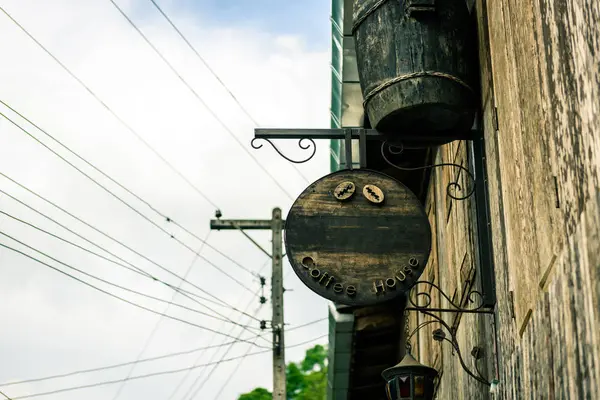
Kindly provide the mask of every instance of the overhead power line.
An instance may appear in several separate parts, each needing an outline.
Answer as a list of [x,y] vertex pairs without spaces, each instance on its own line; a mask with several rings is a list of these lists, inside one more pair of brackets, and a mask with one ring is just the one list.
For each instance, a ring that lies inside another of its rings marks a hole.
[[153,357],[145,358],[134,361],[125,362],[121,363],[108,365],[94,368],[79,370],[66,373],[47,376],[43,377],[27,379],[19,381],[7,382],[0,383],[0,387],[6,387],[49,380],[64,378],[82,374],[97,372],[124,367],[137,363],[143,363],[187,355],[196,353],[200,351],[223,347],[231,344],[240,343],[242,342],[235,340],[237,341],[231,341],[221,344],[206,346],[184,351],[176,352]]
[[[0,189],[0,192],[52,222],[75,235],[110,255],[111,255],[124,263],[117,262],[111,259],[61,237],[37,226],[0,210],[0,214],[4,215],[12,219],[57,239],[82,250],[130,271],[138,274],[153,281],[163,284],[173,290],[180,293],[185,297],[194,302],[202,306],[210,311],[222,316],[220,313],[199,302],[198,299],[223,307],[229,308],[241,313],[240,311],[229,305],[222,300],[216,301],[185,290],[180,287],[181,285],[177,287],[160,279],[155,277],[144,270],[125,260],[112,252],[100,246],[55,220]],[[219,298],[204,290],[203,292],[217,299]]]
[[[197,253],[188,245],[170,233],[165,229],[136,208],[123,199],[71,162],[44,143],[35,136],[0,111],[0,115],[6,119],[12,124],[70,166],[87,178],[124,205],[182,246],[193,253]],[[106,177],[117,184],[122,187],[130,193],[134,193],[127,189],[105,173],[97,168],[50,135],[44,130],[16,111],[0,99],[0,102],[45,134],[51,138],[56,142]],[[157,211],[154,207],[150,206],[157,213],[168,222],[170,222],[183,229],[188,233],[193,235],[196,239],[202,242],[201,238],[183,227],[164,214]],[[246,288],[242,283],[219,267],[202,256],[198,254],[198,256],[206,261],[219,271],[243,287]],[[237,266],[249,273],[255,275],[252,271],[242,265],[211,245],[207,245],[211,248],[231,261]],[[137,198],[148,205],[146,201],[133,194]]]
[[328,318],[323,318],[316,320],[297,326],[295,326],[289,329],[287,329],[288,332],[293,331],[299,329],[322,322],[328,320]]
[[[187,397],[188,394],[192,392],[192,389],[199,380],[200,378],[199,376],[190,389],[186,394],[181,400],[188,400],[192,400],[196,398],[200,391],[208,381],[216,369],[220,364],[215,364],[209,373],[204,379],[197,389],[193,393],[191,396]],[[292,328],[287,330],[287,332],[293,331],[299,329],[327,320],[327,318],[323,318],[317,320],[306,323]],[[233,346],[231,344],[221,358],[225,358]],[[232,374],[232,376],[239,367],[239,363],[238,365]],[[215,396],[215,400],[219,397],[217,396],[219,395]],[[231,377],[224,381],[227,382]],[[251,346],[248,350],[248,353],[251,349]],[[222,387],[221,391],[224,389]]]
[[[197,388],[194,391],[193,389],[197,382],[200,380],[201,376],[196,379],[188,391],[180,400],[192,400],[196,398],[204,386],[220,364],[216,364],[209,372],[208,376],[205,377]],[[316,324],[327,320],[327,318],[321,318],[292,328],[287,330],[288,332],[292,331]],[[225,382],[228,382],[238,369],[242,361],[240,361],[234,370],[231,375]],[[229,352],[233,347],[231,344],[223,355],[222,358],[226,357]],[[221,393],[224,387],[224,385],[219,392],[219,394]],[[252,347],[250,347],[246,354],[248,354]],[[219,397],[218,393],[216,397],[215,395],[215,400]],[[188,396],[193,390],[193,394],[188,397]]]
[[[100,258],[139,275],[155,280],[152,275],[136,267],[132,267],[123,263],[118,262],[86,248],[39,227],[31,223],[0,210],[0,214],[12,219],[24,225],[26,225],[56,239],[96,256]],[[114,256],[112,253],[93,242],[89,241],[82,236],[73,231],[69,230],[70,232],[87,241],[104,251]],[[17,201],[17,199],[0,189],[0,193]],[[40,213],[40,215],[46,216],[45,215]],[[18,201],[22,204],[25,205],[25,204]]]
[[[177,307],[187,309],[206,316],[236,325],[241,326],[236,322],[191,296],[196,296],[201,299],[212,303],[222,307],[227,307],[227,304],[222,305],[211,300],[197,295],[193,293],[189,294],[180,288],[181,283],[178,288],[155,278],[141,269],[132,264],[136,269],[128,269],[143,276],[162,283],[171,289],[182,294],[185,297],[207,310],[219,316],[220,318],[214,316],[195,309],[191,309],[180,304],[175,304]],[[58,239],[75,246],[85,251],[123,267],[127,266],[116,262],[60,237],[44,230],[32,224],[11,215],[0,210],[0,214],[5,215],[15,220]],[[168,304],[168,301],[151,296],[108,282],[96,277],[89,275],[94,278],[121,289],[127,291]],[[30,207],[26,204],[0,190],[0,192],[8,196],[55,223],[82,238],[87,240],[75,232],[65,227],[44,214]],[[32,248],[26,244],[19,241],[12,237],[0,232],[0,233],[18,242],[27,247]],[[88,240],[91,243],[115,257],[119,257],[92,242]],[[247,314],[236,310],[231,306],[228,307],[240,313]],[[256,322],[259,319],[255,318]]]
[[[221,363],[216,363],[218,364],[214,364],[206,377],[204,375],[205,370],[204,369],[200,375],[199,374],[187,391],[180,400],[185,400],[186,398],[193,399],[196,395],[203,387],[210,377],[218,367]],[[230,345],[226,350],[221,357],[221,360],[225,359],[229,353],[233,349],[233,345]],[[208,362],[212,362],[215,358],[217,353],[216,351]],[[204,377],[204,378],[198,387],[194,390],[196,384]],[[236,337],[241,337],[243,332],[241,330]],[[231,333],[235,328],[233,326],[229,333]],[[199,357],[196,361],[196,364],[199,360]],[[260,309],[260,305],[256,310]],[[169,399],[174,396],[172,394]],[[193,392],[193,394],[189,394]]]
[[[187,380],[193,370],[189,370],[181,379],[170,395],[167,400],[172,400],[179,390]],[[197,378],[192,384],[189,390],[191,391],[202,375],[201,373]],[[198,365],[203,354],[200,354],[195,360],[193,365]],[[248,302],[244,310],[247,311],[251,308],[252,304],[251,302]],[[213,334],[210,340],[211,345],[218,336]],[[209,361],[210,363],[215,359],[217,352],[214,352]],[[236,326],[231,326],[228,333],[231,334],[234,330]],[[257,314],[261,307],[260,303],[256,310],[253,314]],[[225,328],[225,325],[222,323],[218,330]],[[240,331],[237,337],[241,337],[242,331]],[[260,289],[255,293],[257,294],[262,289]],[[184,396],[187,396],[187,392]],[[201,371],[204,372],[204,369]]]
[[[112,196],[151,224],[156,228],[169,236],[179,244],[205,261],[224,275],[236,283],[244,289],[250,291],[244,284],[227,272],[203,256],[197,253],[194,249],[170,233],[157,223],[141,212],[136,208],[120,197],[79,168],[45,144],[33,135],[4,114],[0,111],[0,115],[6,119],[12,124],[19,129],[35,140],[62,160]],[[166,268],[166,272],[176,275],[176,274]]]
[[[261,125],[257,121],[247,110],[237,98],[227,85],[223,81],[194,46],[191,43],[161,7],[157,3],[155,0],[150,0],[150,1],[170,25],[205,67],[213,76],[225,90],[238,106],[240,109],[257,128]],[[290,164],[302,178],[308,183],[310,183],[308,179],[294,163]]]
[[[233,336],[211,329],[180,318],[165,314],[126,299],[95,286],[89,283],[43,261],[37,258],[19,250],[4,244],[0,242],[0,247],[2,247],[22,255],[28,258],[54,270],[66,276],[98,291],[109,296],[117,299],[133,306],[158,315],[162,315],[167,318],[207,331],[215,333],[235,339]],[[250,343],[250,341],[245,339],[238,339],[241,341]]]
[[[153,296],[125,287],[101,278],[65,263],[31,246],[4,232],[0,231],[0,235],[4,236],[58,263],[66,267],[98,281],[108,285],[130,293],[156,301],[164,303],[169,303],[169,301]],[[244,326],[230,319],[216,317],[216,316],[176,303],[170,303],[177,307],[215,319],[233,324],[245,328],[252,328],[250,327]],[[161,315],[165,314],[167,312],[163,312]]]
[[191,50],[205,67],[211,74],[227,92],[229,95],[236,103],[242,111],[255,125],[259,125],[258,123],[241,103],[228,87],[216,73],[204,58],[195,47],[191,43],[173,21],[166,13],[157,3],[155,0],[150,0],[155,7]]
[[[155,335],[164,317],[160,316],[150,333],[146,339],[143,346],[138,355],[135,362],[132,364],[128,372],[127,371],[126,379],[130,378],[135,368],[138,364],[137,360],[140,360],[149,346]],[[117,399],[121,393],[127,382],[128,381],[123,381],[119,386],[114,396],[113,395],[113,400]],[[197,260],[197,256],[194,255],[192,262],[189,265],[184,275],[184,279],[187,277],[193,266]],[[175,291],[172,295],[171,300],[162,313],[167,313],[174,301],[177,294]],[[200,253],[209,236],[212,231],[208,230],[205,240],[202,245],[198,251]],[[181,281],[179,285],[180,287],[183,282]]]
[[[250,345],[247,350],[245,354],[239,360],[236,364],[234,369],[228,377],[223,382],[220,389],[214,397],[214,400],[218,400],[224,389],[230,384],[232,379],[235,375],[241,366],[243,362],[249,355],[254,346]],[[192,398],[192,399],[197,395],[198,391],[197,391]]]
[[[159,376],[181,373],[186,371],[208,366],[233,361],[252,356],[269,353],[273,350],[258,351],[245,355],[233,357],[216,362],[198,365],[190,367],[165,371],[157,372],[131,377],[126,381],[136,380]],[[83,389],[119,383],[124,381],[127,379],[118,379],[77,386],[68,387],[46,392],[36,393],[22,396],[14,397],[10,400],[20,400],[60,393]],[[287,346],[288,349],[302,346],[327,337],[327,335],[323,335],[291,346]]]
[[141,30],[118,5],[114,0],[109,0],[112,4],[126,20],[138,33],[157,55],[187,88],[219,124],[234,140],[256,164],[276,185],[284,193],[292,200],[295,199],[271,173],[247,148],[241,141],[216,113],[205,101],[198,93],[166,58]]
[[[163,319],[161,315],[157,321],[153,329],[149,335],[139,354],[137,358],[140,359],[143,355],[149,346]],[[126,384],[124,381],[119,387],[112,400],[116,400],[118,398]],[[183,277],[186,278],[193,266],[197,260],[197,256],[194,257]],[[177,292],[174,292],[170,302],[167,306],[163,312],[167,313],[177,294]],[[138,363],[134,363],[131,367],[127,374],[127,378],[131,377],[134,370]],[[209,230],[205,239],[207,240],[210,235],[211,231]],[[254,343],[259,339],[260,335],[255,338]],[[265,338],[261,338],[266,341],[270,344]],[[258,290],[254,296],[256,297]],[[201,247],[199,253],[202,249]],[[252,321],[250,319],[248,322]],[[256,315],[256,311],[254,314]],[[226,320],[230,321],[229,319]]]
[[[44,46],[4,9],[0,6],[1,11],[48,55],[56,62],[91,95],[130,132],[158,157],[174,172],[215,208],[220,208],[211,200],[186,177],[152,147],[148,142],[144,140],[140,134],[131,127],[120,117],[102,100],[91,89]],[[120,8],[113,1],[113,4],[129,22],[142,36],[147,42],[160,56],[195,95],[198,99],[235,140],[242,148],[271,179],[292,201],[294,198],[273,176],[243,144],[213,111],[206,104],[201,98],[162,55]]]
[[[166,221],[180,228],[185,232],[233,263],[240,268],[251,274],[255,275],[255,273],[232,258],[222,251],[210,244],[194,233],[174,220],[169,216],[155,208],[150,202],[144,199],[112,177],[73,150],[54,136],[4,101],[0,99],[0,103],[2,104],[28,123],[44,134],[87,165],[115,184],[152,210]],[[35,138],[33,139],[47,148],[49,148]],[[32,135],[28,135],[33,138]]]
[[[190,295],[219,306],[224,306],[239,312],[237,309],[218,297],[187,280],[182,280],[201,292],[215,299],[211,300],[189,291],[180,288],[178,289],[174,286],[156,277],[124,259],[100,246],[71,229],[33,207],[27,204],[8,193],[0,189],[0,193],[4,194],[20,204],[78,237],[114,257],[138,271],[142,275],[161,283],[173,290],[177,290],[193,301],[197,303],[198,301],[188,296]],[[167,267],[161,266],[156,262],[102,231],[49,200],[16,181],[0,171],[0,176],[2,176],[33,195],[54,207],[107,238],[146,260],[166,271]],[[63,241],[69,242],[53,234],[47,233]],[[178,279],[183,278],[175,275]]]
[[176,168],[144,139],[140,134],[129,125],[117,114],[76,75],[51,52],[5,10],[0,5],[0,10],[20,29],[65,71],[76,81],[100,104],[127,130],[131,133],[165,164],[167,167],[177,175],[189,186],[205,200],[215,208],[220,208],[212,200],[195,185],[182,173]]

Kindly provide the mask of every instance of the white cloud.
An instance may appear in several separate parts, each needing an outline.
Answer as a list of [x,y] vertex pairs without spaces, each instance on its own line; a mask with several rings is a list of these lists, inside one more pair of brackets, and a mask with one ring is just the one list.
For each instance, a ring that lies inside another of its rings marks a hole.
[[[269,218],[274,205],[287,211],[291,202],[250,159],[113,8],[108,1],[55,0],[51,5],[31,0],[5,1],[2,6],[91,87],[108,105],[222,208],[225,218]],[[0,313],[3,327],[0,332],[0,381],[22,379],[135,359],[158,317],[106,297],[9,251],[0,249]],[[203,237],[215,210],[166,167],[4,16],[0,15],[0,36],[11,40],[0,40],[0,84],[4,100],[179,223]],[[329,86],[328,52],[308,51],[301,38],[228,27],[208,31],[202,28],[202,19],[168,10],[183,31],[261,125],[272,127],[324,127],[328,126]],[[185,273],[193,255],[150,225],[0,117],[0,171],[25,184],[179,274]],[[297,196],[306,185],[290,165],[267,146],[257,151],[249,147],[254,127],[205,68],[163,20],[145,12],[136,22],[236,135],[290,192]],[[4,217],[0,217],[0,229],[77,267],[132,288],[170,300],[171,293],[165,288],[49,238]],[[0,178],[0,187],[97,242],[173,284],[174,278]],[[209,344],[212,334],[165,319],[146,355],[151,356]],[[292,273],[287,275],[286,319],[292,326],[326,316],[325,303],[303,286]],[[203,261],[196,262],[189,279],[240,308],[256,300]],[[271,387],[271,355],[247,358],[220,398],[235,399],[236,395],[257,386]],[[212,232],[210,242],[255,271],[265,263],[265,256],[236,231]],[[120,399],[167,399],[182,375],[128,382]],[[5,389],[12,396],[124,377],[127,369]],[[86,171],[124,197],[161,226],[195,249],[200,243],[157,216],[152,211],[82,164]],[[2,195],[0,209],[86,245]],[[315,160],[299,167],[312,181],[328,171],[328,142],[321,142]],[[115,385],[45,397],[49,399],[111,399],[116,389]],[[235,366],[235,362],[219,367],[197,399],[211,399]],[[255,290],[258,284],[234,265],[208,249],[202,253]],[[138,367],[134,374],[190,366],[195,356]],[[290,333],[286,339],[289,345],[326,333],[326,322]],[[173,310],[174,315],[226,332],[230,326],[188,312]],[[121,2],[129,12],[147,6],[145,0]],[[165,305],[120,293],[142,304],[162,311]],[[252,234],[266,249],[271,245],[267,231]],[[29,130],[62,154],[68,155],[37,131]],[[301,359],[304,348],[290,350],[289,360]],[[293,156],[301,156],[293,143],[281,144]],[[236,345],[230,356],[244,354],[247,345]],[[268,303],[259,316],[269,319]],[[13,114],[2,106],[0,110],[13,118]],[[0,243],[14,244],[3,236]],[[208,362],[210,351],[200,361]]]

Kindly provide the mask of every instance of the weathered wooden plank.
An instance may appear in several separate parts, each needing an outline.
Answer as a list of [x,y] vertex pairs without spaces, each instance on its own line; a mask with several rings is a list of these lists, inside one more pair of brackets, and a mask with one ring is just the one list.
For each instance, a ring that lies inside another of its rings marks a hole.
[[289,260],[299,278],[312,290],[324,297],[343,304],[362,305],[382,303],[405,293],[419,277],[426,265],[431,245],[431,232],[428,220],[422,205],[415,195],[401,183],[378,172],[361,169],[340,171],[321,178],[306,188],[293,205],[286,219],[285,243]]
[[502,34],[498,39],[497,45],[503,46],[500,50],[492,52],[492,61],[497,67],[494,71],[494,83],[498,110],[500,170],[503,180],[510,183],[503,186],[503,199],[506,213],[508,258],[514,278],[513,283],[515,295],[515,311],[517,326],[521,332],[535,303],[535,294],[531,290],[530,283],[539,281],[539,260],[534,242],[535,234],[533,203],[528,173],[529,163],[525,159],[523,138],[521,134],[523,127],[521,114],[518,107],[519,82],[517,78],[518,71],[514,55],[514,42],[519,40],[510,19],[510,3],[503,1],[494,6],[489,3],[490,31],[500,30]]
[[[549,124],[545,122],[542,104],[542,86],[540,81],[542,57],[536,44],[537,28],[534,0],[505,0],[513,35],[517,39],[512,42],[512,49],[515,68],[513,72],[518,86],[516,103],[514,108],[520,115],[520,131],[513,134],[522,139],[522,156],[523,170],[527,178],[525,184],[530,195],[527,199],[531,204],[532,212],[532,230],[530,239],[535,245],[538,260],[539,276],[551,265],[555,252],[561,248],[562,233],[562,214],[557,211],[553,162],[555,154],[551,133],[548,129]],[[541,60],[533,66],[531,60]],[[532,296],[537,296],[537,292],[532,292]]]
[[580,377],[574,361],[577,346],[575,333],[573,327],[571,318],[573,313],[577,311],[572,308],[573,298],[572,292],[573,286],[573,281],[569,274],[563,275],[570,261],[568,252],[563,252],[559,257],[557,261],[557,268],[560,278],[553,282],[550,289],[552,334],[553,343],[554,359],[553,363],[554,369],[554,379],[558,398],[580,398],[580,392],[577,381]]
[[[599,113],[600,35],[596,21],[600,20],[599,3],[587,1],[565,4],[542,0],[505,0],[490,2],[479,0],[476,7],[479,17],[480,44],[486,42],[481,22],[490,14],[490,46],[480,45],[482,75],[482,109],[485,134],[498,301],[498,334],[500,343],[501,385],[499,398],[591,398],[599,389],[600,281],[600,209],[584,206],[587,200],[598,195],[599,135],[592,134],[600,125]],[[455,202],[451,205],[443,200],[435,208],[450,218],[436,217],[439,243],[440,273],[439,280],[451,293],[459,271],[454,260],[460,257],[455,250],[465,239],[458,231],[464,222]],[[474,394],[473,383],[446,368],[440,394],[444,396],[464,396]],[[522,322],[526,311],[533,310],[528,324],[522,324],[523,337],[519,339],[510,316],[507,292],[516,288],[518,315]],[[497,136],[493,127],[494,89],[499,92],[500,130]],[[449,178],[433,191],[443,196]],[[460,332],[460,341],[466,345],[472,335]],[[539,284],[542,275],[547,278],[543,286],[550,292],[545,294]],[[555,193],[554,176],[558,177],[558,200]],[[454,152],[457,146],[453,144],[442,155]],[[554,272],[548,269],[556,256]],[[451,356],[446,362],[452,365],[455,360]],[[578,217],[585,208],[584,220]]]
[[[460,289],[459,298],[464,298],[467,294],[462,292],[466,289],[468,290],[472,287],[475,276],[475,257],[474,255],[477,250],[475,246],[475,239],[473,235],[472,207],[474,207],[474,195],[466,200],[460,200],[456,201],[456,216],[455,223],[453,227],[453,235],[457,241],[455,249],[461,264],[456,266],[457,270],[458,286]],[[467,142],[461,141],[455,157],[454,163],[469,169],[467,152],[468,147]],[[465,172],[459,169],[455,168],[455,173],[458,178],[457,181],[463,189],[462,193],[466,193],[473,183]]]
[[550,321],[550,312],[548,296],[546,292],[539,300],[536,306],[531,323],[526,330],[521,346],[523,352],[524,366],[524,370],[530,377],[523,376],[525,384],[529,383],[529,389],[526,389],[532,399],[550,399],[554,398],[554,384],[552,370],[553,355],[552,351]]
[[586,295],[588,314],[583,317],[588,319],[590,330],[590,340],[592,352],[592,358],[595,362],[590,379],[593,379],[593,383],[592,388],[596,393],[600,393],[600,292],[600,192],[597,192],[588,203],[589,204],[582,222],[586,233],[582,245],[584,248],[587,265],[587,276],[584,277],[589,295]]
[[[420,338],[419,343],[420,348],[419,353],[421,355],[420,362],[426,365],[433,366],[436,362],[441,364],[440,344],[431,340],[433,330],[440,327],[439,323],[434,323],[427,326],[419,331]],[[426,267],[421,278],[433,283],[438,283],[438,272],[437,253],[438,249],[437,244],[437,235],[432,233],[432,250]],[[426,201],[426,208],[430,225],[433,233],[437,231],[436,220],[436,203],[434,187],[436,183],[435,175],[433,173],[429,183],[428,194]],[[431,307],[440,307],[440,296],[438,292],[429,287],[422,287],[421,290],[425,290],[431,297]],[[419,316],[419,321],[430,321],[434,318],[427,316]]]
[[[448,181],[447,172],[443,169],[437,169],[433,171],[432,176],[435,181],[433,188],[435,194],[436,202],[436,238],[438,245],[438,268],[440,272],[438,282],[440,286],[450,293],[455,289],[455,280],[451,278],[451,273],[447,272],[449,265],[454,265],[453,255],[450,250],[448,244],[452,239],[446,228],[447,223],[446,214],[447,201],[446,188]],[[437,153],[434,159],[435,164],[444,162],[443,153],[443,145]],[[449,306],[445,300],[440,299],[442,308]]]
[[[588,201],[575,234],[569,242],[569,250],[571,254],[572,263],[569,267],[574,283],[574,298],[573,307],[578,311],[573,317],[573,323],[576,331],[578,346],[577,363],[582,378],[581,389],[583,398],[594,398],[600,388],[597,371],[600,367],[600,349],[598,345],[598,337],[600,329],[598,318],[600,311],[594,304],[593,298],[599,294],[593,292],[596,288],[597,270],[600,266],[590,262],[589,253],[587,245],[590,241],[590,237],[597,237],[598,227],[590,227],[587,223],[589,214],[593,214],[592,221],[600,216],[598,205],[598,194]],[[592,260],[598,256],[594,255]]]
[[478,0],[476,7],[478,25],[482,91],[482,121],[485,139],[487,163],[489,200],[495,270],[497,303],[497,330],[498,340],[502,345],[497,349],[501,372],[508,368],[508,360],[514,350],[516,333],[509,300],[509,290],[511,290],[506,241],[506,227],[503,194],[503,183],[500,171],[500,161],[498,139],[495,127],[495,110],[493,76],[494,65],[492,62],[490,53],[497,45],[489,39],[491,34],[498,35],[497,31],[492,32],[488,31],[488,0]]
[[546,0],[539,0],[541,27],[541,34],[538,39],[538,46],[545,51],[545,63],[540,66],[544,69],[546,90],[550,104],[549,117],[553,125],[552,138],[556,146],[560,198],[564,213],[566,234],[572,233],[578,222],[578,217],[588,196],[598,188],[598,157],[600,153],[599,138],[594,133],[599,125],[598,104],[600,97],[600,72],[598,55],[600,50],[600,35],[597,21],[600,17],[600,6],[597,1],[557,2]]
[[[600,210],[599,201],[600,137],[597,133],[600,124],[600,2],[593,0],[563,2],[551,0],[476,0],[480,49],[482,122],[485,131],[492,235],[498,302],[497,311],[500,371],[500,394],[493,398],[514,399],[593,399],[600,391]],[[460,265],[473,239],[470,235],[472,220],[461,210],[465,203],[450,201],[444,192],[453,175],[450,169],[433,171],[429,196],[438,199],[432,207],[437,266],[436,280],[451,296],[460,284]],[[437,398],[488,398],[482,388],[462,371],[449,346],[442,349],[444,374]],[[464,315],[457,335],[467,357],[470,346],[477,344],[484,329],[478,317]],[[425,360],[434,360],[434,347],[429,344],[430,329],[425,328],[416,340],[419,355]],[[461,144],[457,142],[441,147],[435,162],[461,160]],[[516,291],[518,325],[511,318],[508,290]],[[499,107],[499,133],[494,128],[494,110],[496,103]],[[487,353],[491,344],[484,341]],[[529,323],[523,323],[530,312]],[[416,316],[411,323],[420,321]]]

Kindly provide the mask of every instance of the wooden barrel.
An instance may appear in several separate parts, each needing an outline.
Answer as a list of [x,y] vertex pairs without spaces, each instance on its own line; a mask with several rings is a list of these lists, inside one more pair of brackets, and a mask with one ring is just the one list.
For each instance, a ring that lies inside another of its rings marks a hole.
[[475,87],[477,81],[475,35],[465,0],[354,0],[353,31],[355,41],[359,73],[365,108],[372,126],[381,132],[390,133],[444,136],[470,129],[474,120],[476,100]]

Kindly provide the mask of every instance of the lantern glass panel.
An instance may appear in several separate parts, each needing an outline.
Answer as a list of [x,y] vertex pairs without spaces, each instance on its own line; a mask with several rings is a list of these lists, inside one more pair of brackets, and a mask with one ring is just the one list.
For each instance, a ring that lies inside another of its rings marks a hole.
[[427,378],[426,383],[427,381],[426,390],[426,398],[432,399],[434,397],[434,393],[436,388],[436,378],[432,376],[431,376]]
[[386,393],[388,400],[396,400],[399,398],[398,385],[397,379],[393,379],[389,381],[388,380],[386,387]]
[[415,382],[414,399],[416,400],[420,400],[425,399],[425,377],[423,376],[417,376],[414,378]]
[[400,399],[404,399],[405,398],[410,399],[411,393],[410,386],[411,388],[411,376],[409,375],[398,376],[399,391],[400,393]]

